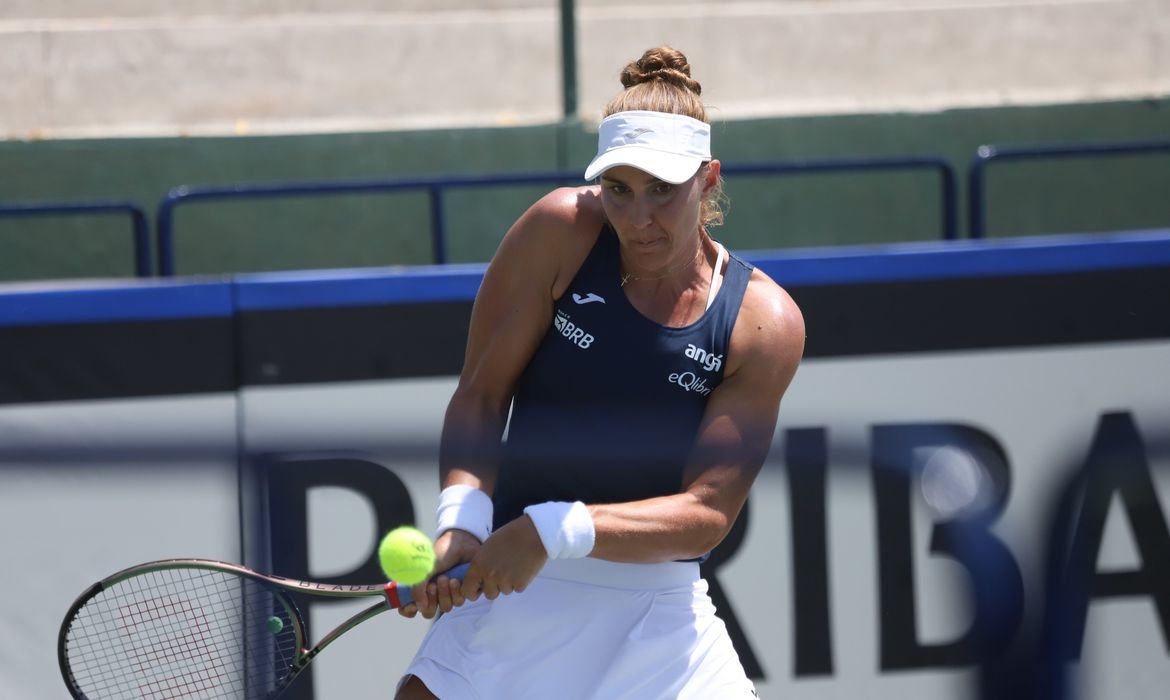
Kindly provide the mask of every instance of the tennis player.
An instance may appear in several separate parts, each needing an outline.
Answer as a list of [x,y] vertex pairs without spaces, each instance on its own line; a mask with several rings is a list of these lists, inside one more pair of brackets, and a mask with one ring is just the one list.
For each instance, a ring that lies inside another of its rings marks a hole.
[[558,189],[539,200],[510,228],[490,264],[474,304],[464,367],[445,417],[442,435],[436,571],[470,561],[463,584],[443,577],[415,589],[417,603],[402,614],[431,618],[441,611],[399,685],[397,698],[545,700],[686,698],[731,700],[756,697],[700,576],[699,563],[730,531],[770,446],[780,403],[802,356],[805,333],[801,313],[784,289],[711,238],[708,228],[722,222],[720,162],[711,157],[711,129],[686,57],[675,49],[653,48],[621,72],[624,89],[606,108],[597,153],[584,174],[593,186]]

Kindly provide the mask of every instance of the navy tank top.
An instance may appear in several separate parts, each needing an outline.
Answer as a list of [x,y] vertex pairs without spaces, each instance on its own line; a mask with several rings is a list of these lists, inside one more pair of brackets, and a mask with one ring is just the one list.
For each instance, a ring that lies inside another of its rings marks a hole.
[[679,493],[683,475],[709,395],[721,383],[732,331],[753,267],[732,254],[721,288],[709,309],[696,321],[683,328],[666,327],[643,316],[629,302],[620,284],[620,245],[616,235],[607,224],[564,295],[555,304],[553,322],[517,384],[493,497],[496,528],[522,515],[524,506],[547,501],[622,502]]

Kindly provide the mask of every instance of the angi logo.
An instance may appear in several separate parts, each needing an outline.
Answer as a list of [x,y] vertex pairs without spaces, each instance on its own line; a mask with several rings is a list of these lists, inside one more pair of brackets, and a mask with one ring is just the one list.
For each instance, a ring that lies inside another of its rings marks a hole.
[[590,291],[587,295],[583,296],[577,293],[573,293],[572,298],[574,302],[580,305],[595,302],[605,303],[605,299],[602,297]]
[[553,321],[555,329],[564,337],[582,349],[588,349],[594,340],[594,336],[586,332],[568,320],[568,316],[562,312],[558,311]]
[[715,355],[708,351],[689,343],[684,353],[686,357],[692,359],[701,364],[706,371],[711,372],[717,372],[721,370],[723,362],[723,355]]

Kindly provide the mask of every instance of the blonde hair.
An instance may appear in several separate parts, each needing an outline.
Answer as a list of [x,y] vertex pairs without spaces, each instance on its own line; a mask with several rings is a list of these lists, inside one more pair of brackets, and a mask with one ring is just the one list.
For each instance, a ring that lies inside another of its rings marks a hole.
[[[701,84],[691,76],[691,68],[685,54],[667,45],[646,50],[641,58],[628,64],[621,72],[620,79],[624,89],[607,104],[602,115],[603,118],[619,112],[640,110],[679,114],[709,123],[705,106],[700,98],[702,90]],[[725,206],[727,202],[722,175],[719,177],[714,190],[702,203],[701,222],[704,227],[723,224]]]

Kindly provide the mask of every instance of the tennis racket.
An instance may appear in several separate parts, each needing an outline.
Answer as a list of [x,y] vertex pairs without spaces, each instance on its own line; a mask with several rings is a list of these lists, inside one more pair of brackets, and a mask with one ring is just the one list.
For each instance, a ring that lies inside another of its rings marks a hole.
[[[316,583],[263,574],[239,565],[200,559],[172,559],[141,564],[116,573],[91,586],[69,607],[58,636],[58,657],[63,678],[72,696],[79,700],[171,700],[177,698],[252,700],[277,698],[324,648],[350,629],[385,611],[412,603],[411,589],[397,584],[343,585]],[[381,600],[343,622],[309,648],[304,621],[290,594],[294,593],[336,598],[377,597]],[[463,563],[445,574],[461,580],[469,566]]]

